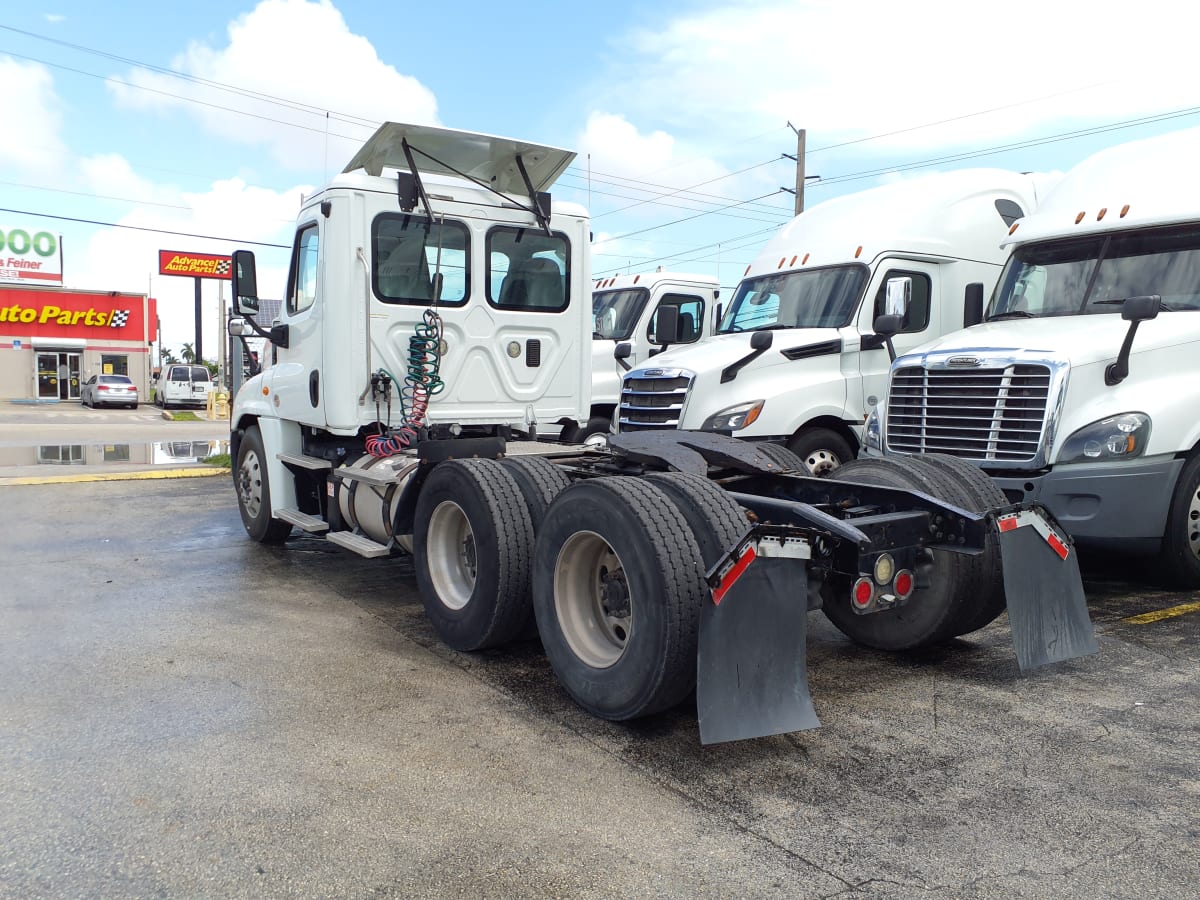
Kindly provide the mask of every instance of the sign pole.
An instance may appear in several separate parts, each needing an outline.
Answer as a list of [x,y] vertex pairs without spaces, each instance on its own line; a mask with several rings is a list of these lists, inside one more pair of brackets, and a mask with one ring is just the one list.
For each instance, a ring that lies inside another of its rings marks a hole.
[[201,291],[202,279],[199,277],[194,278],[195,290],[195,362],[201,363],[203,358],[202,347],[202,336]]

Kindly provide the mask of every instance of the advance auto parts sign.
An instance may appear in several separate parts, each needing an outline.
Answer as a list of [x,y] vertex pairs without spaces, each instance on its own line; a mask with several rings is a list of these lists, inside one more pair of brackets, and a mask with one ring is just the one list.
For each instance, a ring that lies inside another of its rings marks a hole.
[[60,239],[48,231],[17,227],[10,227],[0,224],[0,282],[18,282],[62,285],[62,275]]
[[159,250],[160,275],[185,276],[231,280],[231,257],[208,254],[190,253],[179,251]]
[[[143,295],[52,291],[0,286],[0,335],[8,335],[18,338],[82,338],[93,342],[110,340],[133,341],[148,341],[156,339],[153,333],[147,334],[144,328]],[[148,302],[149,322],[154,323],[156,319],[156,302],[152,297]]]

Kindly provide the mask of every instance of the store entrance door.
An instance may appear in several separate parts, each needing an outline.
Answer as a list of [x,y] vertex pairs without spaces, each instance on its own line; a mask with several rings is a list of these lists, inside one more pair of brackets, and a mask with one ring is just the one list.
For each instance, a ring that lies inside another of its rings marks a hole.
[[78,400],[80,396],[81,353],[76,352],[41,352],[37,353],[38,399]]

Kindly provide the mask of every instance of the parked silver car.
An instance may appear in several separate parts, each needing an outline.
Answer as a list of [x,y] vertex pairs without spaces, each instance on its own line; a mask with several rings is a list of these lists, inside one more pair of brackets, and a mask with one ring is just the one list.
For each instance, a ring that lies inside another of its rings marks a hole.
[[107,406],[125,406],[135,410],[138,406],[138,390],[129,377],[122,375],[94,375],[81,386],[81,405],[94,407]]

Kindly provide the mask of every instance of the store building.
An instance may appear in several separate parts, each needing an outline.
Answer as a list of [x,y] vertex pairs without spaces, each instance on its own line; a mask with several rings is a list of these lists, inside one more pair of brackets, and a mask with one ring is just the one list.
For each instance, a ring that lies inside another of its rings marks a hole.
[[126,374],[136,384],[141,398],[149,398],[151,343],[156,340],[156,300],[143,294],[70,290],[54,287],[35,287],[0,285],[0,399],[33,402],[79,401],[81,384],[95,374]]

